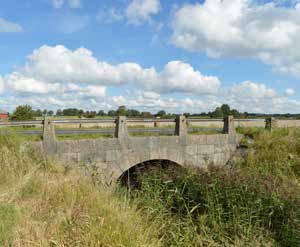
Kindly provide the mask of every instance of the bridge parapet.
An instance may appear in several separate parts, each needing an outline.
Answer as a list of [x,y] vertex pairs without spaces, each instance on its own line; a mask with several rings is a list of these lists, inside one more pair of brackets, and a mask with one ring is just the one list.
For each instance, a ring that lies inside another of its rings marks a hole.
[[45,118],[43,122],[43,141],[31,143],[33,146],[43,151],[45,155],[55,156],[62,160],[66,165],[79,164],[83,164],[87,167],[97,167],[104,180],[110,184],[116,181],[125,172],[131,168],[146,161],[161,160],[166,160],[174,162],[184,167],[191,166],[205,168],[209,165],[214,165],[221,166],[226,164],[237,147],[240,139],[239,135],[235,134],[234,121],[233,117],[224,118],[223,134],[197,135],[188,135],[189,130],[188,124],[194,122],[183,116],[179,116],[175,119],[168,120],[168,123],[175,124],[173,131],[171,136],[145,136],[133,137],[129,135],[131,129],[127,125],[131,120],[127,120],[125,116],[120,116],[115,121],[114,138],[105,138],[57,141],[55,127],[56,122],[49,118]]

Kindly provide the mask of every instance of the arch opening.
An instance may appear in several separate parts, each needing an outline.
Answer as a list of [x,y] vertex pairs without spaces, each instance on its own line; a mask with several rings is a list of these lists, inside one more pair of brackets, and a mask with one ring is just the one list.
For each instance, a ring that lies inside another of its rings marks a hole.
[[120,185],[131,189],[138,189],[141,185],[144,174],[145,175],[156,172],[160,172],[165,175],[168,175],[168,177],[172,177],[172,176],[181,172],[184,168],[183,166],[173,161],[164,159],[155,159],[153,160],[148,160],[137,164],[133,166],[127,170],[119,177],[118,182]]

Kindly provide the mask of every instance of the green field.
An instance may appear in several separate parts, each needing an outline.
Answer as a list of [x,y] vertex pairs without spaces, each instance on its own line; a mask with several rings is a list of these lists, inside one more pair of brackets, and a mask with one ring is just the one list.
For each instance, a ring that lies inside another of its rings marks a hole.
[[278,129],[271,133],[261,129],[247,129],[237,130],[247,135],[242,144],[249,154],[243,159],[237,156],[232,163],[230,169],[210,167],[209,171],[173,169],[154,169],[138,177],[139,188],[129,190],[123,187],[109,188],[102,186],[96,172],[91,171],[91,177],[81,170],[86,168],[66,168],[57,160],[46,160],[33,150],[20,149],[20,136],[0,135],[0,246],[172,246],[299,246],[300,194],[300,129]]
[[[86,139],[109,138],[113,138],[113,134],[89,133],[84,134],[57,134],[57,140],[76,140]],[[8,131],[14,133],[18,131],[24,131],[37,130],[42,131],[42,126],[33,127],[35,126],[15,126],[13,127],[2,127],[0,130],[4,131]],[[114,129],[111,127],[90,127],[74,128],[70,128],[56,127],[56,130],[101,130]],[[159,136],[170,136],[173,134],[159,133],[152,133],[142,132],[140,133],[130,133],[130,137],[138,137]],[[33,135],[19,134],[20,138],[24,141],[41,141],[43,136],[39,135]],[[209,127],[204,127],[205,131],[194,131],[189,135],[219,134],[221,131],[214,130]],[[149,128],[141,125],[137,125],[135,126],[128,126],[129,130],[134,128],[145,129],[145,131]],[[159,128],[163,129],[174,128],[175,130],[175,125],[170,125],[161,127]],[[190,126],[193,127],[195,126]]]

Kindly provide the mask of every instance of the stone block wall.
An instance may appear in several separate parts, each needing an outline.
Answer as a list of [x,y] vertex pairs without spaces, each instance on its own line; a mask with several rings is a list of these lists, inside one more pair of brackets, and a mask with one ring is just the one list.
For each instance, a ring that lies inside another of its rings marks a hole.
[[226,164],[235,150],[239,141],[240,136],[235,133],[234,122],[231,116],[225,119],[224,134],[208,135],[187,135],[187,122],[185,116],[181,116],[176,119],[176,136],[144,137],[128,137],[126,118],[122,116],[117,120],[115,138],[107,139],[94,139],[82,140],[56,141],[54,128],[50,119],[45,123],[44,134],[44,141],[41,143],[36,143],[37,147],[42,148],[44,153],[48,155],[53,155],[64,161],[66,165],[79,164],[96,167],[100,172],[107,183],[112,183],[118,179],[125,171],[138,164],[151,160],[170,160],[184,167],[192,166],[206,168],[209,164],[220,166]]

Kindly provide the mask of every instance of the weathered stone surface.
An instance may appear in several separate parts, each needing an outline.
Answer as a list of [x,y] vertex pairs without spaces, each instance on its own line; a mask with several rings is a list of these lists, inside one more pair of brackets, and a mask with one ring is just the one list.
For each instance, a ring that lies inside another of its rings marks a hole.
[[140,163],[151,160],[169,160],[183,166],[192,166],[204,168],[211,164],[220,166],[225,165],[235,150],[241,138],[241,135],[236,134],[232,128],[232,122],[230,117],[226,120],[228,125],[225,129],[226,134],[206,135],[186,135],[186,119],[182,116],[177,119],[176,136],[146,137],[128,137],[126,117],[122,117],[118,118],[116,130],[116,138],[106,139],[77,140],[75,141],[57,141],[53,133],[54,128],[49,121],[45,123],[44,130],[44,138],[43,142],[32,144],[38,149],[42,149],[46,155],[55,155],[64,161],[66,165],[73,164],[83,164],[94,169],[109,183],[115,181],[126,171],[132,167]]
[[183,137],[187,135],[187,122],[186,117],[181,115],[182,116],[178,116],[176,119],[175,133],[178,137],[179,136]]
[[229,116],[225,118],[224,119],[224,125],[223,132],[226,134],[232,135],[236,133],[235,132],[234,120],[233,116]]
[[213,154],[214,152],[214,145],[197,145],[197,154]]

